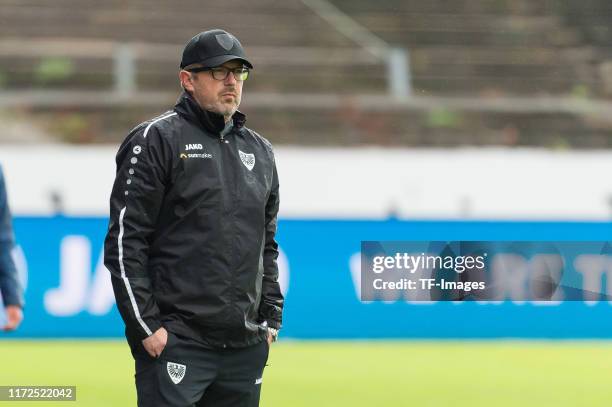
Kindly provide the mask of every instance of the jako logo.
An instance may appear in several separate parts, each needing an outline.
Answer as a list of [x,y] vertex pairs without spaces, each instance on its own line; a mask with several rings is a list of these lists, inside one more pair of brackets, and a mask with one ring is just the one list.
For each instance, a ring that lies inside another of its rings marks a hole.
[[92,275],[92,249],[90,240],[86,236],[76,235],[68,235],[63,238],[60,244],[60,256],[59,287],[47,290],[44,296],[44,303],[46,311],[51,315],[63,317],[72,316],[86,310],[93,315],[104,315],[110,312],[115,301],[109,272],[103,264],[103,257],[101,253]]
[[202,150],[203,148],[202,144],[186,144],[185,149],[186,151],[193,150]]

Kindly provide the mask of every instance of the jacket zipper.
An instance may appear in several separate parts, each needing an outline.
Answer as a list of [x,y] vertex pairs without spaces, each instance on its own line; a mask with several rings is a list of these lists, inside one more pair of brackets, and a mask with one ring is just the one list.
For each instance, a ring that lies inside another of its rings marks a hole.
[[228,144],[229,142],[229,141],[225,139],[223,134],[221,132],[219,136],[219,140],[221,143]]
[[[227,144],[230,142],[224,138],[223,132],[219,132],[219,140],[221,144]],[[227,333],[225,333],[225,336],[223,340],[222,347],[223,349],[227,348],[227,345],[229,341],[229,338]],[[230,279],[230,284],[232,288],[235,283],[234,273],[232,272]],[[221,160],[223,160],[223,153],[220,149],[220,152]],[[232,302],[231,300],[232,306],[235,301],[232,297]],[[233,291],[232,294],[234,294]]]

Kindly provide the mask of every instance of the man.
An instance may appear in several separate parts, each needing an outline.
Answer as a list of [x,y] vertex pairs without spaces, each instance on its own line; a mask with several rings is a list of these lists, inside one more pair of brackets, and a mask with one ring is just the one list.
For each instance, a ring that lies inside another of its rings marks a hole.
[[135,360],[138,406],[258,406],[263,372],[270,346],[281,326],[283,299],[278,282],[276,226],[279,203],[278,180],[272,147],[269,142],[245,126],[246,116],[238,110],[243,84],[252,68],[239,41],[229,33],[216,29],[198,34],[186,44],[180,66],[179,79],[184,90],[174,109],[133,129],[121,146],[117,155],[117,174],[112,193],[109,231],[105,243],[105,264],[111,273],[118,308],[126,325],[126,336]]
[[22,308],[23,306],[23,296],[22,289],[17,276],[17,271],[11,253],[14,246],[14,237],[4,178],[1,166],[0,168],[0,293],[5,315],[0,317],[0,326],[5,331],[11,331],[17,329],[23,318]]

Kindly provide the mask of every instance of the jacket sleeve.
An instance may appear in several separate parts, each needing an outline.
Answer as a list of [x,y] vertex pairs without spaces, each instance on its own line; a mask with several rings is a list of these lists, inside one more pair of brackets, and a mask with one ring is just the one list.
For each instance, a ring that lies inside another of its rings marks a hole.
[[162,326],[159,317],[159,309],[152,291],[152,284],[147,266],[150,240],[155,229],[168,177],[171,160],[170,147],[154,127],[149,126],[143,130],[142,126],[136,129],[129,135],[121,146],[116,158],[117,170],[110,200],[110,216],[108,233],[105,240],[104,263],[110,273],[117,306],[129,333],[143,340]]
[[268,326],[276,329],[280,329],[282,325],[282,313],[284,302],[284,298],[281,292],[278,277],[279,274],[277,260],[279,254],[278,247],[275,237],[277,226],[277,216],[279,208],[279,184],[276,166],[274,163],[272,187],[266,206],[265,215],[265,238],[263,254],[263,258],[264,272],[262,286],[262,299],[259,310],[260,319],[267,322]]
[[14,246],[14,235],[12,226],[11,215],[9,208],[4,178],[1,167],[0,169],[0,291],[4,305],[14,305],[23,306],[23,290],[17,276],[17,271],[11,253]]

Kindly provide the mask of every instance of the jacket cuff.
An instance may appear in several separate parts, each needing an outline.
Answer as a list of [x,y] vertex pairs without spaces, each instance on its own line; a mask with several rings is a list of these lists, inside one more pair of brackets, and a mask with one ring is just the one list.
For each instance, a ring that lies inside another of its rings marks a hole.
[[283,309],[277,305],[272,304],[268,304],[263,301],[259,307],[259,318],[263,321],[277,321],[277,323],[280,323],[283,317]]
[[4,305],[5,307],[10,305],[13,306],[19,306],[20,308],[24,308],[24,301],[22,296],[18,294],[11,294],[5,295],[7,294],[3,293],[2,300],[0,301],[0,305]]
[[259,312],[260,320],[267,321],[270,327],[277,329],[280,327],[282,320],[282,308],[277,305],[268,304],[264,302],[260,306]]
[[144,328],[137,322],[137,329],[133,331],[136,332],[139,340],[143,340],[147,338],[154,333],[163,326],[157,319],[150,318],[143,321],[149,329],[151,333],[146,332]]
[[282,325],[280,321],[268,320],[266,320],[267,324],[267,326],[274,329],[279,330],[281,329]]
[[13,301],[7,300],[5,301],[4,299],[2,300],[4,308],[5,307],[10,306],[16,306],[22,309],[24,308],[24,302],[22,301],[17,300]]

